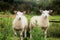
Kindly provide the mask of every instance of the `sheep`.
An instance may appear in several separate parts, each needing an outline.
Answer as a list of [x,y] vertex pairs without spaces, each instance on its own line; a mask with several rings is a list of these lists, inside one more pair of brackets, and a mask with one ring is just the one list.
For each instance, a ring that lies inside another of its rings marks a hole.
[[[33,16],[30,21],[30,26],[29,24],[30,31],[31,33],[32,27],[33,29],[36,25],[36,20],[37,22],[38,27],[41,27],[43,31],[45,40],[46,40],[46,36],[48,35],[46,35],[48,27],[49,27],[49,20],[48,17],[50,12],[51,14],[52,10],[48,10],[50,11],[46,10],[42,11],[44,10],[40,10],[41,13],[43,13],[39,16]],[[32,38],[32,35],[30,33],[30,38]]]
[[23,31],[24,33],[25,39],[27,35],[26,36],[28,26],[28,22],[27,18],[22,14],[25,12],[15,11],[16,15],[15,19],[13,21],[12,27],[15,35],[17,35],[17,32],[15,31],[19,31],[20,35],[20,40],[23,40]]

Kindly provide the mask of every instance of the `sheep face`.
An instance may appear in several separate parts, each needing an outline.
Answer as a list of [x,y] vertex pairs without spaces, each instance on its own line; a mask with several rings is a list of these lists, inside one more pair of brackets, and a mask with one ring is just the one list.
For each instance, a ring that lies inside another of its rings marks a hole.
[[40,10],[40,11],[42,14],[44,18],[48,18],[50,12],[52,12],[52,10],[47,11],[47,10],[42,11],[44,10]]
[[21,20],[21,18],[23,14],[22,12],[18,11],[16,14],[16,18],[19,20]]
[[47,18],[49,15],[49,11],[46,10],[42,12],[42,15],[45,17],[43,18]]

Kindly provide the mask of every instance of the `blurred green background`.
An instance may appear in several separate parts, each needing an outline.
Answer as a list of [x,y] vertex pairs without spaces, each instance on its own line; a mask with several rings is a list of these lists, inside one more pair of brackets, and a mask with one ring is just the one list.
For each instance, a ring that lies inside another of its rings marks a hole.
[[[52,10],[54,11],[50,14],[51,16],[50,15],[49,20],[53,20],[54,21],[55,20],[60,21],[60,0],[0,0],[0,40],[15,40],[14,37],[14,33],[12,27],[12,23],[15,17],[14,11],[16,10],[25,11],[26,11],[26,14],[25,15],[28,19],[30,22],[30,18],[33,16],[42,14],[39,12],[40,9],[43,10],[41,9],[46,10],[44,9],[48,10]],[[50,22],[50,26],[47,33],[47,39],[50,40],[60,40],[60,23]],[[19,39],[17,36],[16,40]]]

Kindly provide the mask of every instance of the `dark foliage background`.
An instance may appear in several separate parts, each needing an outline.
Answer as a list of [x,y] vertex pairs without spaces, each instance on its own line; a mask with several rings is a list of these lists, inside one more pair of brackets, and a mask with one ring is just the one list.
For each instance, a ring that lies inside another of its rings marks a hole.
[[55,14],[60,15],[60,0],[0,0],[0,11],[6,11],[7,10],[13,12],[15,10],[26,11],[27,13],[36,12],[34,13],[39,14],[39,10],[41,9],[45,9],[44,10],[46,9],[49,10],[53,10],[54,11],[52,15],[57,15]]

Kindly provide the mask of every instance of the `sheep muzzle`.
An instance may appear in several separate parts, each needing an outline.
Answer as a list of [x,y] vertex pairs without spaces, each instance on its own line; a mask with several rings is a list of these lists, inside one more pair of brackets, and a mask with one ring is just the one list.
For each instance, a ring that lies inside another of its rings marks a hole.
[[21,18],[18,19],[21,20]]

